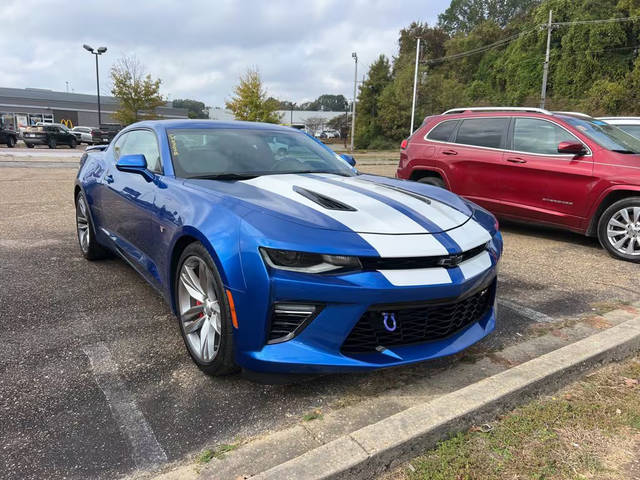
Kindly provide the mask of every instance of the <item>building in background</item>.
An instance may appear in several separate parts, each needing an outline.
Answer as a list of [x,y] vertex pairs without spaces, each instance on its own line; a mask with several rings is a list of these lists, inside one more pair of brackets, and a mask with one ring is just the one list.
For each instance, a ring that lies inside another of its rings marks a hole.
[[[30,88],[24,89],[0,87],[0,119],[4,125],[21,131],[28,126],[40,121],[50,123],[65,123],[68,127],[79,126],[98,127],[97,99],[95,95],[61,92],[51,90]],[[112,116],[118,107],[118,100],[114,97],[101,95],[101,109],[102,123],[116,123]],[[186,109],[172,107],[170,102],[157,109],[156,113],[161,118],[173,119],[188,118]]]
[[347,112],[327,111],[286,110],[278,110],[277,112],[281,118],[281,123],[285,125],[290,125],[299,128],[303,126],[306,131],[313,135],[327,129],[327,125],[329,121],[339,116],[345,116]]

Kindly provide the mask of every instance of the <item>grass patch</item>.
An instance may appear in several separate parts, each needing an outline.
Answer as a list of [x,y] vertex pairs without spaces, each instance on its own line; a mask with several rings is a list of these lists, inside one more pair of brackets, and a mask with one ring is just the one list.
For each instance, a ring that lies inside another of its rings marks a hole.
[[224,444],[217,446],[213,449],[206,449],[201,452],[197,459],[199,463],[208,463],[214,458],[218,459],[222,459],[226,453],[230,452],[238,448],[238,444]]
[[319,419],[322,419],[322,414],[321,410],[314,410],[303,415],[303,421],[311,421]]
[[499,418],[489,431],[475,427],[438,444],[436,448],[411,461],[411,465],[394,472],[390,478],[413,480],[476,480],[499,479],[573,480],[584,479],[627,479],[626,466],[634,454],[640,439],[640,356],[620,364],[611,365],[589,375],[553,396],[534,401]]

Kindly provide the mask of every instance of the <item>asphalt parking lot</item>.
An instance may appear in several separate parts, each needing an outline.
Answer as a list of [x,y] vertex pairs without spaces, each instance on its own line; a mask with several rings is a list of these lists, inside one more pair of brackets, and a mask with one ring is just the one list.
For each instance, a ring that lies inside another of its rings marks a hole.
[[[92,263],[82,259],[76,242],[72,194],[75,168],[0,168],[0,344],[0,413],[3,421],[0,431],[0,478],[110,478],[131,472],[141,466],[123,435],[123,419],[113,415],[105,393],[105,378],[123,399],[139,410],[162,453],[171,462],[210,444],[225,443],[236,437],[257,435],[295,421],[312,408],[348,397],[367,398],[395,385],[403,375],[391,370],[359,375],[327,376],[300,385],[268,386],[254,384],[237,375],[225,378],[208,378],[193,365],[183,345],[176,321],[158,294],[124,263],[116,258]],[[594,240],[566,232],[504,223],[505,254],[501,265],[499,291],[503,303],[496,332],[482,343],[487,348],[497,349],[519,341],[539,318],[579,315],[612,304],[638,300],[638,265],[612,260]],[[107,353],[117,368],[98,379],[87,354],[97,349]],[[432,363],[400,369],[428,378]],[[390,165],[365,166],[361,169],[386,174],[394,172]]]

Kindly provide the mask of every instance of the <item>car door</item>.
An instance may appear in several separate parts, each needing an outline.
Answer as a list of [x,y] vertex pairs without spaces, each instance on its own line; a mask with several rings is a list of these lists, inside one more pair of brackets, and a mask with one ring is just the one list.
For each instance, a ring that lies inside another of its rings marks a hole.
[[152,218],[155,212],[154,202],[157,185],[155,181],[149,181],[139,173],[121,172],[115,167],[118,160],[122,155],[141,154],[145,156],[149,171],[161,174],[162,167],[156,134],[152,130],[140,129],[130,131],[119,137],[110,154],[109,165],[102,179],[104,186],[101,200],[100,199],[105,228],[109,231],[109,235],[115,242],[117,248],[131,260],[143,267],[143,274],[153,274],[154,266],[149,256],[154,235],[151,230]]
[[593,162],[591,152],[585,144],[585,155],[562,154],[558,153],[558,145],[562,142],[584,143],[561,125],[546,119],[515,116],[511,125],[508,151],[504,153],[503,169],[505,173],[502,177],[508,179],[502,183],[504,205],[503,210],[506,215],[569,227],[578,227],[588,208],[586,192],[593,181]]
[[438,152],[438,163],[446,165],[447,169],[446,173],[450,189],[454,192],[470,199],[495,212],[500,213],[501,200],[500,196],[501,190],[502,175],[501,166],[503,149],[506,143],[509,121],[509,117],[486,117],[464,118],[457,127],[454,137],[453,143],[441,147]]

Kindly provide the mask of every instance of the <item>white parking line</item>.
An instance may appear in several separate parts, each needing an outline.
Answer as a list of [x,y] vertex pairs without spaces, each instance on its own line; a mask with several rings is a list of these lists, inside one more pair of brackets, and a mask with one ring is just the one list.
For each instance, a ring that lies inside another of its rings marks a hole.
[[549,323],[554,321],[553,318],[545,314],[506,299],[498,299],[499,304],[506,307],[531,320],[540,323]]
[[166,454],[155,438],[154,433],[136,403],[132,395],[126,388],[118,373],[117,366],[113,360],[109,351],[104,342],[93,345],[86,346],[82,349],[89,359],[97,384],[104,394],[113,416],[126,436],[131,447],[131,453],[137,468],[148,468],[159,463],[166,462],[167,458]]

